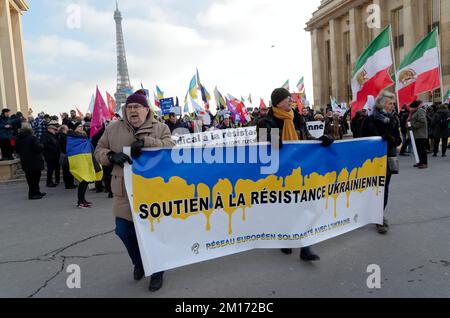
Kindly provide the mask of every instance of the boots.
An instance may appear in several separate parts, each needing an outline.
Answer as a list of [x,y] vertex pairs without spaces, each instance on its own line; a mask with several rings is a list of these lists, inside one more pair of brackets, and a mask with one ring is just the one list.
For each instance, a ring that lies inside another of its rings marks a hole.
[[164,273],[158,273],[153,275],[152,274],[151,280],[149,286],[149,291],[151,292],[155,292],[161,289],[163,285],[163,277]]
[[320,257],[312,252],[311,248],[309,247],[304,247],[306,248],[302,248],[300,254],[300,259],[303,261],[319,261],[320,259]]

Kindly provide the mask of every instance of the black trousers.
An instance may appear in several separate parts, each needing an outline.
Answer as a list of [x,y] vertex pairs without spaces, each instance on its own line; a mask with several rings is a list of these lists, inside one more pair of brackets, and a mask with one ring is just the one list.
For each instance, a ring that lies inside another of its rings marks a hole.
[[41,194],[39,184],[41,177],[41,171],[39,170],[37,171],[25,171],[26,178],[29,189],[29,197]]
[[53,182],[53,175],[55,175],[55,182],[53,183],[59,184],[60,180],[60,171],[61,167],[60,166],[59,159],[55,159],[57,160],[46,160],[47,166],[47,185],[52,184]]
[[428,142],[428,139],[424,138],[422,139],[417,139],[415,140],[419,157],[420,162],[418,163],[421,165],[427,165],[428,163],[428,157],[427,150],[426,146]]
[[403,140],[401,149],[400,154],[405,154],[407,150],[409,145],[411,144],[411,140],[407,138],[407,137],[406,133],[405,135],[401,135],[403,136]]
[[9,139],[0,139],[0,147],[2,156],[2,160],[12,160],[13,158],[13,148]]
[[387,170],[385,186],[384,199],[384,208],[385,210],[388,204],[389,194],[390,181],[391,183],[392,174],[389,168]]
[[86,202],[85,195],[88,188],[88,182],[83,181],[79,184],[78,189],[78,204],[80,204]]
[[442,154],[445,155],[447,150],[448,144],[448,138],[435,138],[434,143],[434,154],[437,154],[439,151],[439,145],[442,140]]
[[62,166],[63,174],[63,180],[66,188],[70,187],[74,185],[74,178],[70,171],[70,169],[68,165],[64,165]]

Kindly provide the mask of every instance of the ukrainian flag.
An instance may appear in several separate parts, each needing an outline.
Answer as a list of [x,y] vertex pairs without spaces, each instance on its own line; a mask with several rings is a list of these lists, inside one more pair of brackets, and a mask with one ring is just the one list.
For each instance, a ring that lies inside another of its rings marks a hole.
[[159,100],[164,99],[164,93],[157,85],[156,87],[157,95]]
[[92,182],[101,181],[103,177],[103,173],[101,165],[98,164],[93,155],[93,147],[89,139],[79,136],[73,136],[67,135],[67,155],[69,163],[70,171],[75,178],[80,182],[84,181],[88,182]]
[[196,76],[195,74],[191,81],[189,87],[189,94],[192,99],[196,100],[198,98],[197,91],[197,87],[196,85],[197,81]]

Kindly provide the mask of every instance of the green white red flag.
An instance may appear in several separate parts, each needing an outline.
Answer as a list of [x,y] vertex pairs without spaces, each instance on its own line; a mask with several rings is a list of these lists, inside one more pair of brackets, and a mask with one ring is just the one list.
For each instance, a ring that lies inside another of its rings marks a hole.
[[419,42],[415,48],[411,52],[406,55],[399,68],[396,74],[396,90],[398,95],[400,108],[405,104],[409,106],[412,102],[418,99],[418,95],[426,92],[435,90],[440,88],[441,84],[440,77],[440,56],[438,48],[438,43],[437,30],[435,29]]
[[379,34],[358,59],[352,77],[352,90],[353,94],[352,109],[352,117],[355,115],[356,111],[361,110],[365,105],[369,96],[378,96],[381,91],[394,84],[393,80],[389,74],[389,70],[393,64],[393,60],[391,46],[391,33],[390,26],[388,26]]

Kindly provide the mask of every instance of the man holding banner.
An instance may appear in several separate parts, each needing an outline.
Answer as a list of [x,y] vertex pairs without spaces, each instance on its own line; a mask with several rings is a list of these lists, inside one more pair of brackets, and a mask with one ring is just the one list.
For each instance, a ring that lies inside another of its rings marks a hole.
[[[271,96],[271,101],[273,106],[269,111],[268,115],[262,123],[258,127],[258,129],[268,129],[268,140],[270,140],[271,128],[279,129],[280,137],[280,147],[283,141],[295,141],[308,139],[313,140],[315,139],[308,132],[304,121],[300,114],[291,108],[291,95],[289,91],[284,88],[279,88],[274,90]],[[316,261],[321,260],[319,256],[313,253],[310,247],[305,247],[301,249],[300,258],[305,261]],[[326,147],[331,145],[334,141],[332,138],[324,135],[318,139],[323,142],[322,145]],[[282,249],[282,252],[286,254],[292,254],[292,249]]]
[[[131,146],[131,154],[133,159],[139,158],[143,148],[158,148],[173,147],[175,144],[172,140],[170,131],[167,125],[159,122],[154,118],[153,113],[150,108],[144,91],[138,91],[127,99],[126,104],[122,110],[125,118],[108,126],[96,149],[95,154],[96,159],[104,166],[114,165],[112,173],[112,183],[111,185],[114,196],[113,211],[116,218],[116,233],[124,244],[135,267],[134,272],[134,278],[136,281],[141,280],[144,276],[144,270],[128,198],[125,187],[124,180],[124,173],[123,168],[126,163],[132,164],[131,158],[127,155],[123,153],[123,148]],[[152,275],[149,291],[157,291],[162,287],[163,279],[163,272]]]

